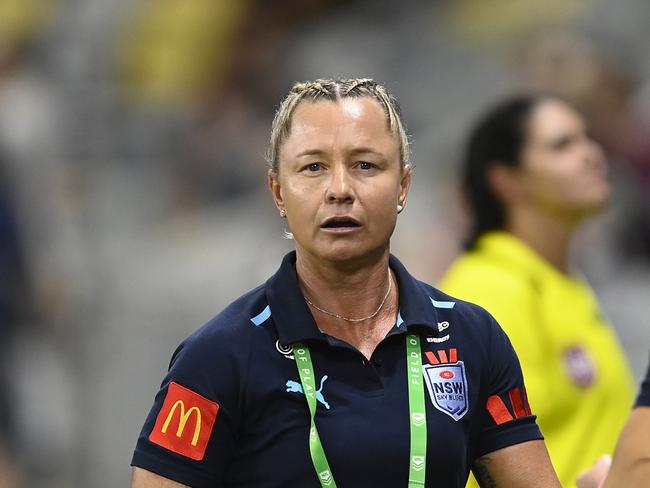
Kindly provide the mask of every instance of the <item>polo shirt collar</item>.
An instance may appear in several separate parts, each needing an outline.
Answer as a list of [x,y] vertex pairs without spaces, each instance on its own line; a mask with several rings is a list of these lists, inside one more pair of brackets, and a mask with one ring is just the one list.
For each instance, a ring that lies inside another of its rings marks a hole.
[[[296,254],[293,250],[285,256],[278,271],[266,282],[265,289],[266,295],[280,343],[286,345],[311,340],[325,340],[326,336],[318,328],[310,310],[300,290],[295,268]],[[423,333],[427,335],[438,335],[437,322],[437,316],[432,300],[426,287],[411,276],[399,260],[391,254],[389,260],[389,265],[396,277],[399,290],[400,302],[398,323],[396,327],[400,330],[411,330]]]

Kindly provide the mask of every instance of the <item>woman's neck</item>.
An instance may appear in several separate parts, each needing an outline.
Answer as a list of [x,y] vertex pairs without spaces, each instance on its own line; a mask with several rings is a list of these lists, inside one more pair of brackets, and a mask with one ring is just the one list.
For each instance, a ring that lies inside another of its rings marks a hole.
[[569,275],[569,257],[570,241],[578,222],[569,219],[565,220],[537,211],[528,211],[526,212],[512,213],[509,217],[509,222],[505,230],[521,240],[561,272]]
[[324,332],[347,342],[358,349],[368,359],[376,347],[395,323],[398,305],[398,292],[396,279],[389,270],[388,261],[388,253],[382,258],[356,269],[320,263],[301,257],[301,253],[297,253],[296,268],[301,290],[306,299],[318,327]]
[[355,268],[315,260],[305,256],[301,253],[297,253],[296,268],[300,286],[304,296],[314,304],[323,309],[347,318],[357,318],[371,315],[381,303],[390,284],[388,269],[388,255]]

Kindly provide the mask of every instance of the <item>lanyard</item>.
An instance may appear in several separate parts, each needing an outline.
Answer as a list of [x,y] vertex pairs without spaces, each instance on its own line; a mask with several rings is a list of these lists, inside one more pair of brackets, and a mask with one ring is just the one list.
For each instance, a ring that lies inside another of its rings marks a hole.
[[[425,484],[427,431],[420,342],[419,336],[410,333],[406,338],[407,378],[409,403],[410,433],[409,479],[408,488],[422,488]],[[317,404],[315,376],[309,349],[305,344],[297,343],[293,349],[294,356],[304,393],[307,400],[311,418],[309,438],[309,444],[312,461],[322,487],[327,488],[335,488],[336,484],[327,460],[315,423],[316,408]]]

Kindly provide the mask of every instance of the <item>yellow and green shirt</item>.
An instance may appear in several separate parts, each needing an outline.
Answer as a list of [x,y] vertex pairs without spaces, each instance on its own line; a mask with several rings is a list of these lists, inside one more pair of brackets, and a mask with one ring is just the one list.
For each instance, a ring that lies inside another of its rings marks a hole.
[[[553,463],[563,487],[574,487],[577,474],[590,467],[600,454],[613,452],[617,438],[633,402],[634,382],[623,351],[613,330],[601,314],[594,294],[585,282],[560,272],[518,239],[505,232],[490,232],[480,237],[475,248],[458,258],[449,269],[439,285],[442,290],[461,299],[479,304],[492,313],[508,335],[520,359],[531,407],[537,418]],[[467,486],[479,486],[471,479]]]

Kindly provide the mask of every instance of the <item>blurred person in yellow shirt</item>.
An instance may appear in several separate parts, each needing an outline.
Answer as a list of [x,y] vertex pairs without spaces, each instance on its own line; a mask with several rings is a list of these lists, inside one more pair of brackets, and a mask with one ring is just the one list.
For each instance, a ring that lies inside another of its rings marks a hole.
[[[624,354],[615,334],[600,312],[597,300],[588,284],[570,271],[569,246],[577,225],[607,204],[611,192],[606,177],[606,162],[600,146],[589,137],[583,118],[566,102],[551,96],[525,96],[504,101],[485,115],[470,136],[464,163],[463,188],[475,223],[465,252],[451,265],[440,284],[442,290],[459,298],[479,304],[493,314],[509,336],[520,358],[531,406],[543,433],[554,465],[563,486],[574,488],[577,475],[592,464],[602,453],[611,453],[633,400],[633,381]],[[471,478],[468,486],[477,486]]]

